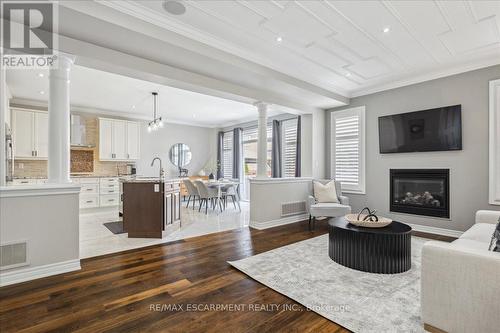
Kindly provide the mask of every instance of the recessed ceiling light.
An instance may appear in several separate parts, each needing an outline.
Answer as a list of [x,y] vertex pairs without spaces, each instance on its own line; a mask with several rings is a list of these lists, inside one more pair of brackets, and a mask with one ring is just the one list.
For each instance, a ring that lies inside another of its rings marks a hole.
[[352,74],[348,72],[344,75],[347,77],[350,77],[351,75]]
[[132,109],[135,109],[137,107],[134,105],[132,105]]
[[279,35],[276,39],[276,40],[278,43],[282,42],[283,38],[280,36]]
[[383,32],[386,33],[390,32],[390,27],[388,26],[383,28]]
[[196,114],[192,114],[194,115],[191,117],[196,118]]
[[38,73],[38,77],[42,77],[40,78],[44,77],[44,74],[43,73]]
[[40,93],[39,94],[43,95],[46,93],[42,90],[38,92]]
[[186,8],[182,1],[174,0],[167,0],[163,2],[163,8],[169,13],[173,15],[181,15],[185,13],[186,12]]

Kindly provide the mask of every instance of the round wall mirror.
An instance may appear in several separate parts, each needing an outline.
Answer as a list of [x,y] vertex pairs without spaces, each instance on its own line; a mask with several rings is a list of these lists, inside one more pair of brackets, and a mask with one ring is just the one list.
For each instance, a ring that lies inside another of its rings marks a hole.
[[178,143],[171,146],[169,153],[169,158],[172,164],[173,164],[178,167],[182,168],[186,166],[190,163],[192,156],[192,154],[188,145],[182,143]]

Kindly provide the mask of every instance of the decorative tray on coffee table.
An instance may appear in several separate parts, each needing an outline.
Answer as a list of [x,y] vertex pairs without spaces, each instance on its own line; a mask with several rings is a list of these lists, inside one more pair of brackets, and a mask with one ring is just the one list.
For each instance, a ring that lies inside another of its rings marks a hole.
[[[359,227],[380,228],[384,227],[392,223],[392,219],[387,218],[383,217],[379,217],[375,215],[376,211],[371,211],[367,206],[357,214],[349,214],[345,215],[345,219],[350,223]],[[368,214],[363,214],[364,210],[368,210]]]

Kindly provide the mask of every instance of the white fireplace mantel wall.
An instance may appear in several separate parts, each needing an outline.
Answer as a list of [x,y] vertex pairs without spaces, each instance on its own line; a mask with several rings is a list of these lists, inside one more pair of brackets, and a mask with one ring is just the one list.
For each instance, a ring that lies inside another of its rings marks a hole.
[[500,205],[500,79],[490,81],[489,86],[489,203],[493,205]]

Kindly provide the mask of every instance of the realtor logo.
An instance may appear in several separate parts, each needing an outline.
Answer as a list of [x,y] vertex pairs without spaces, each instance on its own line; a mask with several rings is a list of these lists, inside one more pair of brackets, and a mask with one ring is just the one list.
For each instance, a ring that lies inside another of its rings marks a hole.
[[56,18],[56,3],[52,1],[2,1],[1,7],[2,25],[1,43],[2,49],[2,65],[11,68],[31,68],[50,67],[54,60],[53,55],[57,45]]

